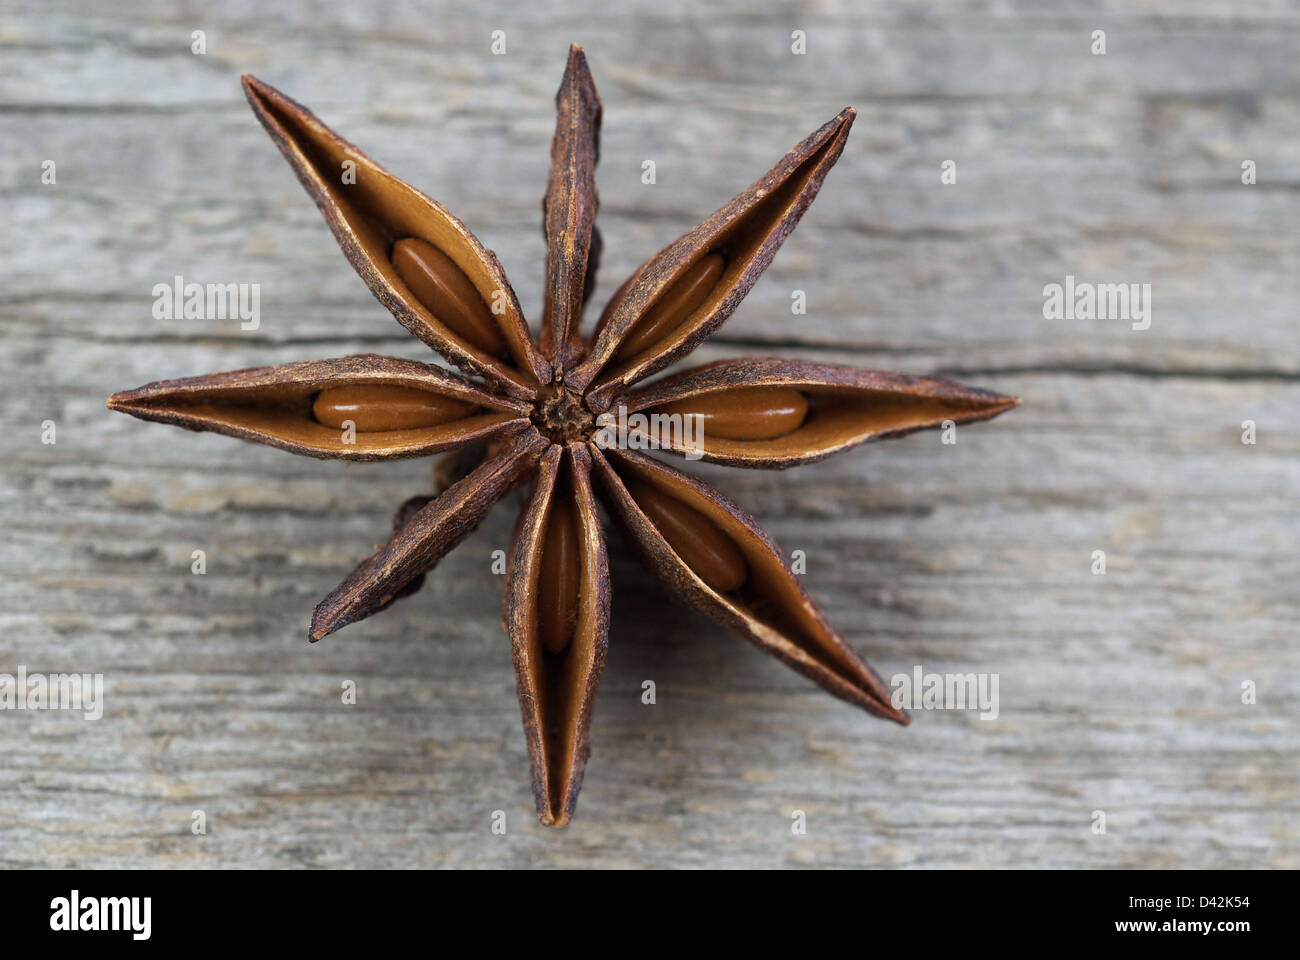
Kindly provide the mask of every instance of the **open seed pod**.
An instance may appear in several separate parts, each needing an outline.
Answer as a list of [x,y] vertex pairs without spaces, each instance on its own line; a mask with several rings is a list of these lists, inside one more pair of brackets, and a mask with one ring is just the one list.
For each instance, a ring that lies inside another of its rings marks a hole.
[[708,485],[648,457],[628,451],[613,449],[592,452],[603,498],[645,564],[681,600],[741,634],[838,697],[885,718],[908,724],[907,714],[891,705],[889,688],[841,638],[792,573],[780,549],[749,515]]
[[856,112],[848,108],[789,151],[769,172],[691,231],[658,252],[610,299],[594,335],[589,355],[565,378],[578,391],[591,385],[587,400],[593,412],[603,412],[612,393],[673,363],[713,334],[729,318],[760,276],[819,191],[823,179],[841,153]]
[[476,469],[410,515],[378,552],[362,562],[315,608],[308,637],[314,642],[349,624],[368,617],[410,592],[407,587],[434,567],[439,560],[469,535],[496,502],[531,472],[547,442],[529,425],[525,432],[487,457]]
[[949,381],[827,364],[769,358],[750,358],[716,362],[639,387],[615,398],[608,413],[632,435],[654,441],[655,446],[733,466],[780,469],[817,460],[868,441],[899,436],[921,429],[988,419],[1019,404],[1019,399]]
[[253,368],[153,383],[109,397],[107,407],[146,420],[164,422],[192,430],[220,433],[319,458],[367,461],[423,456],[528,427],[528,408],[525,404],[481,390],[460,377],[425,363],[370,355]]
[[255,113],[319,207],[344,252],[375,295],[406,328],[467,373],[486,377],[512,396],[526,396],[532,386],[550,379],[550,367],[533,344],[516,298],[497,259],[457,218],[441,205],[387,171],[352,144],[337,135],[305,107],[251,76],[243,77],[244,92]]
[[533,787],[538,816],[545,825],[562,826],[572,817],[589,752],[588,730],[596,689],[606,654],[610,596],[606,546],[590,483],[591,456],[582,444],[554,445],[542,456],[532,490],[520,519],[511,548],[503,619],[511,640],[526,742],[531,760]]

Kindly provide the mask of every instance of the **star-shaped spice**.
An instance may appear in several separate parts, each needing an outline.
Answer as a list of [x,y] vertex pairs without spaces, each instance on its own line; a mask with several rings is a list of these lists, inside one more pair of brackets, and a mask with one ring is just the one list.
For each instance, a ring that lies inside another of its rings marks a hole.
[[413,361],[369,355],[279,365],[155,383],[110,397],[109,407],[140,418],[221,433],[314,457],[366,461],[448,454],[440,464],[441,492],[409,500],[397,511],[391,537],[317,606],[309,632],[313,642],[418,590],[427,572],[474,529],[505,492],[527,480],[532,486],[516,527],[508,562],[503,622],[511,640],[537,809],[542,823],[561,827],[573,814],[588,752],[588,725],[607,646],[611,580],[596,494],[645,563],[677,598],[719,621],[834,694],[878,716],[907,724],[885,685],[834,629],[794,576],[778,547],[750,516],[709,485],[639,451],[650,446],[737,467],[786,469],[870,441],[939,425],[987,419],[1019,403],[1017,399],[940,380],[776,358],[730,359],[641,383],[693,351],[730,317],[808,207],[842,150],[855,114],[848,108],[796,146],[753,185],[648,260],[618,289],[586,340],[579,325],[600,252],[595,181],[601,105],[581,49],[573,46],[557,99],[558,116],[543,215],[547,248],[545,312],[534,342],[498,259],[447,210],[382,168],[300,105],[250,76],[243,81],[252,108],[317,203],[349,261],[397,320],[465,375]]

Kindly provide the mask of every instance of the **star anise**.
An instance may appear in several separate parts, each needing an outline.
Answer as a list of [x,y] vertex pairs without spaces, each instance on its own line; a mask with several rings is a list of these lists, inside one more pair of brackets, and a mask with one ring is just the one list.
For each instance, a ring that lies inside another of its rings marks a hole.
[[[512,647],[537,809],[542,823],[563,826],[573,813],[588,753],[588,725],[607,646],[610,575],[595,491],[647,566],[676,597],[734,630],[838,697],[900,724],[909,722],[871,668],[842,640],[790,570],[780,549],[752,518],[710,486],[638,451],[650,445],[738,467],[786,469],[867,442],[938,425],[988,419],[1019,400],[943,380],[772,358],[728,359],[637,386],[692,351],[730,317],[812,201],[843,148],[855,113],[848,108],[797,145],[750,187],[641,265],[615,294],[587,340],[579,325],[600,252],[595,181],[601,104],[581,49],[573,46],[557,99],[558,116],[543,215],[547,247],[545,312],[534,342],[498,259],[448,210],[389,173],[302,106],[248,75],[243,82],[251,107],[318,205],[348,259],[376,296],[408,330],[466,375],[418,362],[369,355],[286,364],[155,383],[110,397],[109,408],[190,429],[213,431],[315,457],[362,461],[407,458],[451,451],[442,464],[445,490],[401,505],[390,538],[317,606],[309,632],[313,642],[408,595],[514,485],[532,480],[508,558],[504,622]],[[677,423],[703,425],[694,438]]]

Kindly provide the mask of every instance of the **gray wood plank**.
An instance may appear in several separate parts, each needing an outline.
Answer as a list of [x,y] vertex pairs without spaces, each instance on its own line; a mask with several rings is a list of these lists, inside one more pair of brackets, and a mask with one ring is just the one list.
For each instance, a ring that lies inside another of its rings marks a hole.
[[[806,13],[745,3],[479,5],[429,14],[418,5],[139,4],[129,18],[99,5],[14,2],[0,12],[0,420],[7,438],[0,484],[0,670],[104,672],[105,717],[0,709],[0,866],[868,866],[1300,867],[1297,498],[1300,494],[1300,234],[1300,16],[1270,0],[1221,4],[988,2],[824,4]],[[693,614],[668,604],[612,537],[616,616],[577,819],[558,834],[535,825],[492,551],[506,547],[518,498],[501,505],[413,599],[312,646],[305,635],[312,607],[384,533],[393,506],[430,485],[428,462],[340,466],[109,415],[106,394],[163,377],[365,351],[429,359],[368,294],[242,100],[237,75],[250,71],[313,107],[332,126],[455,211],[502,257],[530,317],[539,317],[543,250],[538,228],[555,89],[569,40],[586,46],[606,108],[599,181],[607,252],[598,300],[638,263],[764,171],[790,144],[848,103],[861,111],[847,150],[810,213],[733,320],[695,359],[773,352],[961,379],[1025,397],[1021,408],[944,446],[936,433],[907,437],[786,473],[696,469],[753,512],[786,548],[807,551],[807,587],[879,672],[998,673],[1001,715],[919,710],[906,731],[870,720]],[[199,281],[261,283],[263,325],[153,319],[150,287],[177,274]],[[1153,322],[1044,320],[1042,288],[1065,278],[1153,284]],[[809,55],[788,55],[794,28],[809,30]],[[489,55],[490,30],[507,30],[508,55]],[[1091,30],[1107,30],[1107,56],[1087,53]],[[791,290],[808,292],[809,314],[790,317]],[[190,30],[208,31],[208,55],[189,53]],[[1257,162],[1258,184],[1240,184],[1241,160]],[[207,575],[189,573],[192,550],[207,551]],[[507,812],[508,836],[490,834],[492,811]],[[791,811],[807,812],[808,835],[791,835]],[[339,702],[344,679],[358,683],[358,705]],[[39,183],[45,159],[57,161],[57,185]],[[657,161],[658,183],[639,182],[644,159]],[[938,182],[945,159],[957,162],[957,184]],[[57,421],[57,445],[40,443],[44,420]],[[658,704],[639,702],[645,679],[657,682]],[[209,817],[206,837],[189,831],[197,809]],[[1257,423],[1258,443],[1240,443],[1245,419]],[[1092,551],[1106,551],[1107,574],[1092,574]]]

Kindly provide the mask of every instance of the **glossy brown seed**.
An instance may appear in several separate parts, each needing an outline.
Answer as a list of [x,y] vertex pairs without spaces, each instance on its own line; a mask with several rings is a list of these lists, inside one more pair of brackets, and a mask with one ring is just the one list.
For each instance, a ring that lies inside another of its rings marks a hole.
[[748,570],[744,557],[733,541],[705,516],[688,505],[662,492],[656,487],[640,480],[628,479],[624,483],[637,505],[649,518],[684,563],[713,590],[719,593],[728,593],[741,587],[747,578]]
[[659,298],[647,313],[631,329],[615,354],[618,360],[630,359],[673,332],[701,305],[716,286],[725,266],[725,260],[720,254],[710,253],[699,260]]
[[358,433],[403,430],[434,426],[464,418],[478,409],[472,405],[424,390],[398,386],[365,384],[334,387],[322,390],[313,403],[313,415],[316,421],[327,427],[342,428],[344,421],[352,420]]
[[733,389],[667,403],[655,409],[656,413],[684,415],[693,414],[703,417],[700,427],[704,438],[712,437],[734,440],[769,440],[784,436],[803,426],[809,406],[807,397],[798,390],[784,387],[749,387]]
[[505,340],[487,305],[464,272],[442,251],[427,241],[416,238],[405,238],[394,243],[391,258],[393,265],[401,279],[425,308],[459,336],[490,355],[498,356],[505,350]]
[[579,537],[572,497],[564,494],[563,487],[558,487],[552,499],[547,520],[537,595],[539,635],[544,649],[551,654],[561,653],[571,644],[576,625],[580,589],[581,559]]

